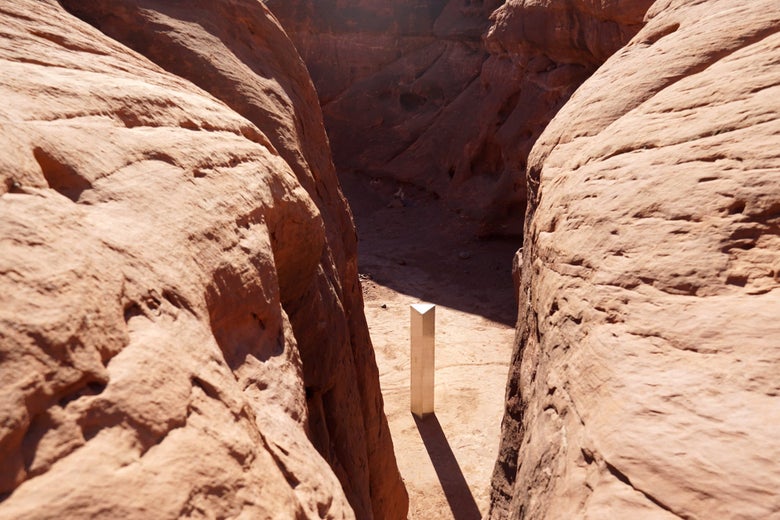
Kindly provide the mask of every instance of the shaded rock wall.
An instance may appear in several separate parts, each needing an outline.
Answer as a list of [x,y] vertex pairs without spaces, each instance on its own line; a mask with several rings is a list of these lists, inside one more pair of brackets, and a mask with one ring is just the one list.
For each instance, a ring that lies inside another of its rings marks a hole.
[[569,96],[610,54],[620,48],[639,28],[650,0],[624,0],[602,7],[602,2],[584,1],[551,3],[531,0],[503,1],[441,0],[408,0],[390,3],[367,0],[332,2],[266,0],[291,35],[310,69],[321,100],[337,169],[412,182],[444,197],[451,205],[482,221],[482,234],[521,234],[526,195],[525,176],[528,153],[538,136]]
[[303,64],[282,30],[261,3],[229,0],[188,5],[166,2],[61,2],[100,31],[84,23],[51,0],[25,0],[2,6],[0,143],[2,167],[0,243],[0,382],[0,518],[87,517],[167,518],[200,516],[404,518],[407,498],[394,461],[357,279],[354,229],[330,159],[316,96]]
[[490,518],[771,518],[780,510],[780,445],[775,429],[780,420],[780,328],[775,317],[780,314],[780,90],[780,5],[768,0],[658,0],[648,12],[648,24],[579,89],[541,136],[529,158],[529,198],[522,263],[518,343],[509,380],[501,447],[494,475]]

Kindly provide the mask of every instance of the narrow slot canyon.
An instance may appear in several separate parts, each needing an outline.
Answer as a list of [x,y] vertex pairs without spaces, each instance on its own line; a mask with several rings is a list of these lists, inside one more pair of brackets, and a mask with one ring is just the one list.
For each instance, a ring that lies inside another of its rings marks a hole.
[[[618,21],[568,7],[537,11],[520,3],[444,1],[352,2],[347,4],[270,0],[266,3],[280,20],[306,62],[319,97],[342,188],[351,207],[358,235],[358,259],[367,322],[376,354],[384,403],[398,466],[409,496],[409,519],[479,520],[490,511],[491,479],[498,447],[517,316],[516,272],[526,201],[525,166],[534,141],[582,81],[642,25],[640,1]],[[409,305],[422,302],[437,304],[435,413],[422,419],[410,414]],[[564,35],[549,32],[536,41],[515,42],[526,16],[532,25],[567,24]],[[598,30],[584,46],[585,24]]]
[[[0,519],[182,519],[487,520],[780,518],[780,381],[780,5],[774,0],[218,0],[17,0],[0,4],[0,293]],[[434,413],[419,418],[410,412],[410,304],[436,305]]]
[[[359,237],[359,263],[368,325],[377,358],[381,388],[399,469],[409,496],[409,518],[479,519],[488,511],[489,485],[498,446],[504,394],[515,329],[516,306],[511,274],[512,258],[517,248],[517,239],[475,239],[479,224],[449,209],[430,193],[410,185],[399,186],[391,180],[367,179],[352,174],[342,176],[342,187],[351,205]],[[436,304],[435,389],[435,413],[420,419],[410,414],[410,392],[409,305],[422,302]]]

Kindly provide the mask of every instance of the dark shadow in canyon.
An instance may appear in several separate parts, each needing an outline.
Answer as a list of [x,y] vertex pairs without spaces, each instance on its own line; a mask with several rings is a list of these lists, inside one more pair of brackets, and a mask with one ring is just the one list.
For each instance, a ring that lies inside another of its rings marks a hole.
[[481,514],[463,473],[435,414],[431,414],[421,419],[414,415],[414,419],[417,427],[433,465],[455,520],[477,520],[481,519]]
[[340,174],[342,187],[352,209],[359,237],[358,252],[360,274],[381,285],[424,301],[452,308],[511,326],[516,324],[516,304],[511,271],[513,257],[521,242],[520,237],[477,239],[478,223],[451,210],[437,197],[419,188],[390,180],[378,179],[352,174]]

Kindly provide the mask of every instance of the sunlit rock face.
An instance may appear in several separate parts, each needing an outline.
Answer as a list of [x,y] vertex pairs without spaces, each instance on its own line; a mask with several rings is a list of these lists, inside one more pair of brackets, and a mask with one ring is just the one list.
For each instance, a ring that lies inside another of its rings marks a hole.
[[280,27],[260,2],[234,0],[180,3],[157,1],[96,2],[19,0],[0,8],[0,91],[4,100],[0,112],[0,382],[0,518],[405,518],[407,503],[388,432],[357,277],[354,228],[331,163],[317,99],[303,63]]
[[780,66],[780,4],[771,0],[662,0],[649,9],[647,25],[579,89],[543,133],[529,157],[529,199],[522,264],[518,342],[509,379],[501,448],[493,479],[492,503],[488,518],[772,518],[780,508],[780,441],[776,431],[780,420],[780,252]]
[[528,152],[539,135],[568,97],[607,57],[638,31],[650,0],[625,0],[602,6],[603,2],[583,1],[572,2],[510,1],[505,4],[498,0],[409,0],[403,1],[353,0],[345,2],[304,0],[266,0],[292,37],[308,66],[320,96],[337,169],[389,177],[423,186],[447,200],[450,205],[481,221],[483,234],[521,234],[526,197],[525,177]]

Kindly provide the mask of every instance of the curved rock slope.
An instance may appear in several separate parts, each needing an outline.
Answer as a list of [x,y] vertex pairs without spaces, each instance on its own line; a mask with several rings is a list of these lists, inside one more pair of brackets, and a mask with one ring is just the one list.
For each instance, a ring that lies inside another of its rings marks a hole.
[[357,279],[354,229],[331,164],[317,100],[303,63],[275,20],[259,2],[230,0],[183,4],[168,2],[61,2],[103,32],[74,17],[53,0],[21,0],[0,6],[0,90],[4,102],[0,110],[0,372],[0,518],[214,518],[404,518],[407,498],[396,468]]
[[637,32],[651,0],[622,0],[608,3],[586,0],[555,2],[532,0],[448,0],[405,0],[390,3],[378,0],[351,0],[344,2],[301,0],[266,0],[297,45],[310,70],[320,96],[338,170],[383,176],[419,185],[445,198],[451,205],[482,221],[482,234],[521,234],[526,195],[525,176],[528,153],[541,132],[569,96],[606,58],[628,41]]
[[531,153],[525,247],[523,251],[518,343],[509,382],[501,448],[494,475],[490,518],[776,518],[780,509],[780,439],[777,434],[780,416],[780,192],[780,4],[771,0],[658,0],[648,13],[648,25],[579,89],[546,130]]

